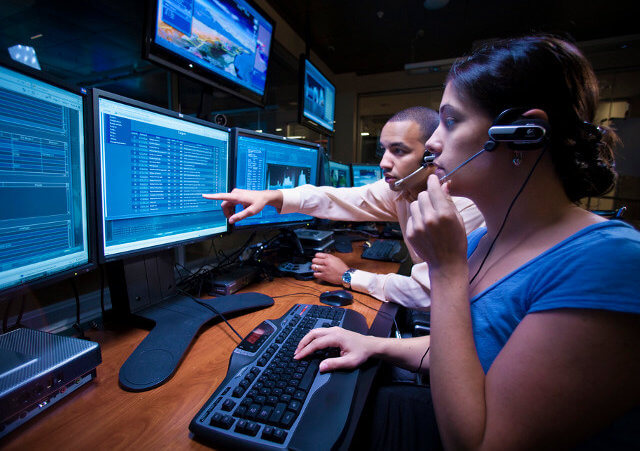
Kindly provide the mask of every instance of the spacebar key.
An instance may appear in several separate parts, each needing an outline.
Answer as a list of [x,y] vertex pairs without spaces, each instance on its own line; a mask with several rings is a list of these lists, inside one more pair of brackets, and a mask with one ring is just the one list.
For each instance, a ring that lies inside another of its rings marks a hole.
[[298,385],[298,389],[303,390],[307,393],[315,378],[315,376],[318,371],[319,365],[319,361],[314,359],[315,360],[311,360],[305,372]]

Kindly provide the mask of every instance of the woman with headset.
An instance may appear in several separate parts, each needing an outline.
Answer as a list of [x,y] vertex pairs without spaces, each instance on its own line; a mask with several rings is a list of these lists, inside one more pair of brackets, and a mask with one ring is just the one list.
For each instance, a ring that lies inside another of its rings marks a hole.
[[[441,441],[445,448],[522,449],[528,448],[635,449],[640,448],[640,284],[640,233],[621,221],[605,220],[577,206],[579,199],[606,194],[614,185],[613,148],[617,139],[613,130],[592,125],[598,100],[597,80],[589,63],[574,45],[556,37],[540,35],[494,42],[454,64],[448,76],[440,108],[440,125],[426,145],[435,155],[436,174],[429,177],[428,187],[411,206],[408,237],[423,259],[430,261],[432,296],[430,337],[396,340],[361,336],[337,328],[312,331],[300,341],[295,357],[300,358],[325,347],[341,347],[341,357],[322,361],[321,372],[354,367],[374,356],[414,370],[429,370],[433,408]],[[412,433],[381,432],[381,427],[372,428],[379,444],[396,448],[425,447],[429,437],[428,419],[411,413],[391,421]],[[480,209],[488,225],[466,237],[450,195],[470,197]],[[373,422],[383,425],[382,415],[400,411],[401,396],[379,398]]]

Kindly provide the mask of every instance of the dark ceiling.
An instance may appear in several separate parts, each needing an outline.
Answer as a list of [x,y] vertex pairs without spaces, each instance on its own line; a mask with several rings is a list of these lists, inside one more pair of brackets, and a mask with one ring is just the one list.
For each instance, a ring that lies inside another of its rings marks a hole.
[[[635,34],[631,46],[638,46],[640,26],[634,13],[637,0],[594,1],[590,0],[450,0],[441,9],[427,10],[423,1],[389,0],[355,0],[347,1],[325,0],[267,0],[335,74],[348,73],[368,74],[400,70],[408,63],[448,59],[466,53],[479,41],[497,37],[534,31],[551,31],[568,33],[578,41],[589,41]],[[151,92],[166,88],[167,73],[141,57],[146,5],[144,0],[2,0],[0,4],[0,47],[6,48],[15,44],[28,44],[35,48],[44,70],[79,85],[88,86],[102,86],[119,82],[124,94],[144,89]],[[269,85],[278,85],[281,80],[275,80],[271,71]],[[427,0],[427,4],[441,2],[447,0]],[[626,64],[638,65],[637,61],[628,59]]]
[[[533,32],[551,32],[568,34],[577,41],[586,41],[640,33],[640,25],[636,14],[637,0],[596,1],[590,0],[447,0],[360,0],[356,1],[320,0],[267,0],[276,10],[336,74],[351,72],[366,74],[403,70],[404,64],[454,58],[469,52],[474,44],[483,40]],[[439,9],[427,9],[430,5],[445,4]]]

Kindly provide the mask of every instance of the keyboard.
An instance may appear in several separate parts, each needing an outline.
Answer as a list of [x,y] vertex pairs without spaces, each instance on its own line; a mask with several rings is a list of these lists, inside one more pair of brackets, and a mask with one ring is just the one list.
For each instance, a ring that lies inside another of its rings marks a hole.
[[216,447],[263,449],[329,449],[338,442],[348,419],[359,370],[334,372],[321,374],[317,369],[321,359],[336,355],[337,349],[324,350],[309,358],[299,361],[293,360],[293,353],[300,339],[312,328],[338,326],[361,333],[368,331],[365,318],[355,311],[336,307],[301,304],[296,304],[281,318],[262,322],[248,334],[232,353],[226,377],[192,420],[189,427],[196,437]]
[[401,262],[407,258],[407,252],[402,241],[394,240],[379,240],[373,241],[370,247],[364,248],[361,257],[367,259],[382,261]]

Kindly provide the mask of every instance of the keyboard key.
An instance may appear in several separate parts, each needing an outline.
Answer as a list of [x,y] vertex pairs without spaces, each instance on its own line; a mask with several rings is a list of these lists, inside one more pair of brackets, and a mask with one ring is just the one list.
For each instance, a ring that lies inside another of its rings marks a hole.
[[221,408],[225,411],[230,411],[235,407],[236,403],[230,399],[226,399],[223,403]]
[[256,423],[249,421],[248,421],[243,433],[251,436],[255,436],[259,430],[259,425]]
[[212,417],[210,424],[219,427],[223,429],[228,429],[232,426],[235,421],[233,417],[216,412]]
[[273,412],[274,408],[270,406],[263,406],[256,418],[259,422],[266,423],[270,417],[272,412]]
[[300,381],[298,388],[305,391],[308,391],[312,384],[319,367],[319,362],[316,360],[314,360],[309,363],[309,365],[306,369],[303,377]]
[[286,410],[287,406],[287,404],[283,403],[278,403],[275,407],[271,415],[267,421],[271,424],[277,424],[281,421],[282,417]]
[[287,436],[287,432],[283,430],[278,428],[274,428],[274,431],[272,437],[273,441],[277,442],[278,443],[284,443],[284,440],[285,442]]
[[286,411],[283,416],[279,424],[283,427],[287,429],[289,429],[291,425],[292,425],[296,418],[296,414],[295,413],[290,411]]

